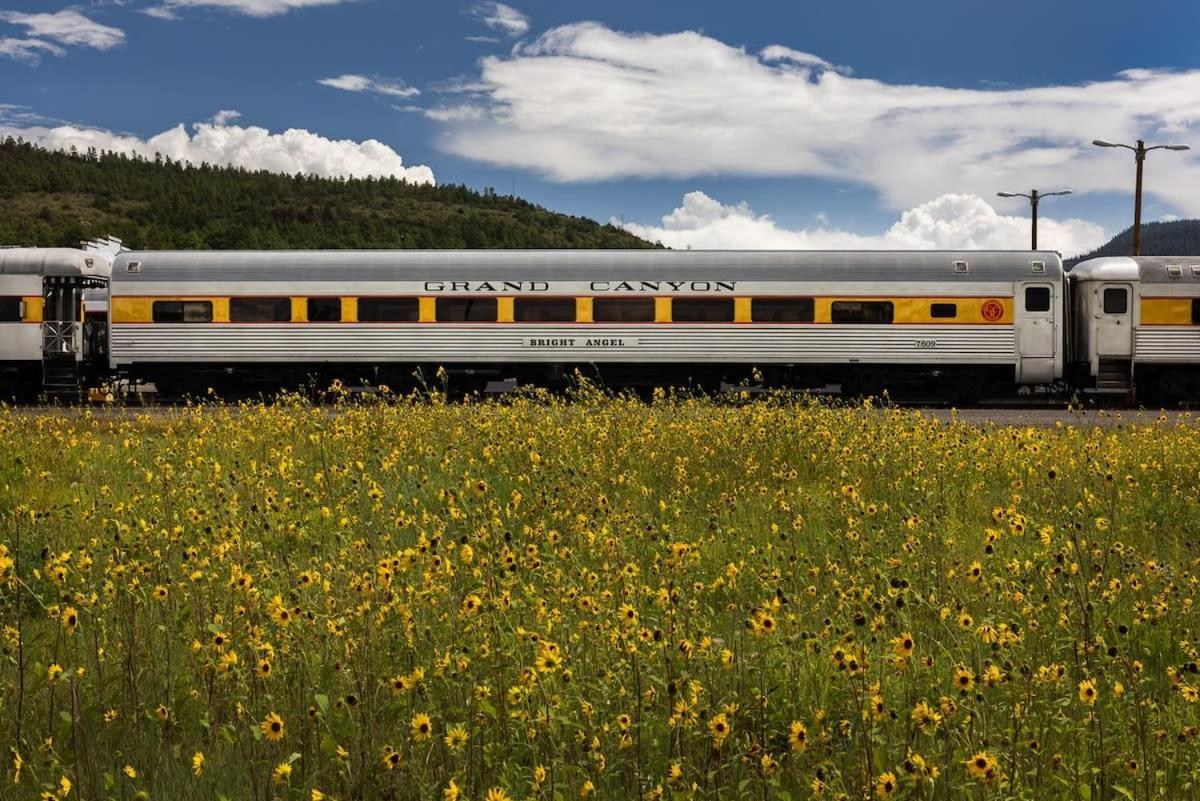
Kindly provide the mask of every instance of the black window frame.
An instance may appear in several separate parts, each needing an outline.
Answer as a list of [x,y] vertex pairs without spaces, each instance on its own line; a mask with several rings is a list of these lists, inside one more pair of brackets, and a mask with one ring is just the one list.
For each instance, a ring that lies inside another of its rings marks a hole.
[[[375,323],[403,323],[420,322],[420,298],[416,296],[373,296],[357,298],[358,313],[357,318],[358,322]],[[405,309],[403,314],[395,313],[396,309],[401,307]],[[383,312],[391,310],[390,315]]]
[[[207,324],[213,322],[213,302],[209,300],[158,300],[151,303],[151,315],[153,323],[172,324]],[[196,319],[188,319],[187,307],[199,307],[207,309],[207,316]],[[178,319],[167,319],[167,309],[172,306],[178,306]]]
[[22,322],[24,317],[22,306],[24,298],[20,296],[6,296],[0,298],[0,322],[5,323]]
[[[498,298],[491,296],[456,296],[454,297],[436,297],[435,302],[435,320],[440,323],[498,323]],[[443,312],[457,304],[466,304],[467,313],[461,318],[451,318]],[[491,315],[481,314],[479,310],[491,307]]]
[[[248,296],[246,297],[230,297],[229,302],[229,319],[231,323],[249,323],[254,324],[288,322],[292,322],[292,302],[290,296]],[[269,303],[271,312],[270,319],[251,319],[244,317],[241,320],[235,311],[240,305],[257,303],[261,309]]]
[[[1052,295],[1050,287],[1044,286],[1029,286],[1025,288],[1024,299],[1024,310],[1027,312],[1042,313],[1051,311],[1052,303]],[[1039,296],[1044,294],[1045,300],[1036,304],[1031,304],[1031,298],[1034,297],[1034,293]]]
[[[576,298],[572,297],[568,298],[558,297],[513,297],[513,320],[518,323],[535,324],[553,324],[574,323],[578,319]],[[555,308],[561,305],[564,310],[569,307],[570,311],[569,317],[560,315],[558,319],[530,319],[522,317],[524,312],[539,308],[545,310]]]
[[[652,323],[656,321],[656,302],[654,298],[600,297],[595,297],[592,303],[592,321],[598,323]],[[631,311],[640,308],[648,309],[648,314],[632,315]],[[620,310],[620,314],[614,316],[608,313],[612,309]]]
[[[756,297],[751,299],[751,323],[798,324],[813,323],[815,319],[815,299],[811,297]],[[796,319],[778,319],[790,310],[797,310]],[[766,318],[767,314],[771,314],[771,318]]]
[[931,302],[929,314],[931,319],[954,319],[958,317],[957,303],[939,302]]
[[[736,318],[736,310],[734,298],[685,298],[673,298],[671,305],[671,321],[691,324],[726,324],[734,322]],[[681,309],[688,310],[705,309],[715,309],[719,308],[728,310],[728,317],[723,314],[717,318],[713,318],[706,315],[689,319],[681,319],[678,313]]]
[[[1123,315],[1128,313],[1129,309],[1129,290],[1125,287],[1114,287],[1110,286],[1103,289],[1102,296],[1102,309],[1105,314],[1118,315]],[[1116,298],[1116,293],[1120,293],[1120,308],[1116,310],[1109,308],[1110,304],[1110,298]]]
[[890,300],[836,300],[831,303],[830,318],[832,324],[874,324],[885,325],[894,323],[894,302]]
[[1193,325],[1200,325],[1200,298],[1193,298],[1191,306],[1191,319]]
[[[306,320],[310,323],[338,323],[343,321],[342,301],[341,297],[317,296],[306,298]],[[330,309],[336,308],[336,318],[321,314],[314,315],[314,310],[323,307]]]

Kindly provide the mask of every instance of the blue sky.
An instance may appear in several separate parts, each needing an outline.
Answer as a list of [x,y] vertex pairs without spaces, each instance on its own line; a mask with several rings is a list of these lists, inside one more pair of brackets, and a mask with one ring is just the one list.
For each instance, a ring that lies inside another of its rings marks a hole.
[[[1020,201],[997,201],[994,191],[1073,188],[1075,196],[1045,202],[1043,243],[1073,251],[1100,241],[1129,224],[1133,167],[1129,153],[1089,147],[1091,138],[1189,142],[1200,149],[1200,4],[1147,0],[1135,9],[1108,0],[992,3],[844,1],[840,2],[519,2],[504,4],[451,0],[111,0],[71,5],[41,0],[0,0],[0,128],[49,144],[164,150],[184,157],[335,174],[399,173],[421,165],[408,177],[512,191],[550,208],[606,221],[623,218],[634,231],[681,247],[1016,246],[1027,236]],[[1147,162],[1147,219],[1200,215],[1200,154],[1155,152]],[[288,129],[307,132],[307,138],[282,139]],[[376,139],[388,153],[358,145]],[[148,140],[184,125],[167,139]]]

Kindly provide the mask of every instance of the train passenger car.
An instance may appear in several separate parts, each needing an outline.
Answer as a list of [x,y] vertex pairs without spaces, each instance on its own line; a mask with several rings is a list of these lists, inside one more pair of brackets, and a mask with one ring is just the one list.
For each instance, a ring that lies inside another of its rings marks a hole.
[[1200,257],[1107,257],[1088,260],[1077,265],[1068,273],[1072,309],[1070,373],[1074,384],[1103,393],[1133,396],[1144,402],[1158,402],[1200,395]]
[[168,391],[264,389],[305,379],[399,383],[417,367],[446,369],[450,375],[552,382],[578,369],[617,385],[741,380],[757,367],[770,382],[796,386],[837,384],[854,393],[920,386],[952,386],[973,391],[1053,382],[1062,377],[1063,266],[1054,252],[419,251],[322,252],[124,252],[115,259],[110,305],[110,366]]
[[83,297],[84,290],[105,292],[110,269],[108,260],[97,254],[69,248],[0,248],[0,396],[32,398],[44,389],[78,392],[95,349],[101,347],[104,327],[86,325]]

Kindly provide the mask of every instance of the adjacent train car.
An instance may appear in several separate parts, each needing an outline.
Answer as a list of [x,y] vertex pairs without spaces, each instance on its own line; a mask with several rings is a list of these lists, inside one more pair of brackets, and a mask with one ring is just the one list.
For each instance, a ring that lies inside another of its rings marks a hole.
[[80,250],[64,248],[0,248],[0,397],[33,397],[44,389],[78,391],[87,368],[95,363],[104,334],[104,324],[88,325],[83,300],[84,291],[106,291],[110,265],[104,257]]
[[445,369],[460,380],[514,379],[554,383],[579,369],[612,385],[687,383],[706,385],[744,379],[756,368],[772,383],[802,387],[835,384],[854,394],[903,389],[974,394],[1056,382],[1064,373],[1064,273],[1059,255],[1052,252],[736,252],[661,251],[455,251],[123,252],[114,260],[109,311],[110,367],[169,392],[264,390],[309,379],[401,383],[418,368]]
[[1147,403],[1195,397],[1200,393],[1200,257],[1109,257],[1087,260],[1075,266],[1069,274],[1072,303],[1070,373],[1073,384],[1103,393],[1126,394]]

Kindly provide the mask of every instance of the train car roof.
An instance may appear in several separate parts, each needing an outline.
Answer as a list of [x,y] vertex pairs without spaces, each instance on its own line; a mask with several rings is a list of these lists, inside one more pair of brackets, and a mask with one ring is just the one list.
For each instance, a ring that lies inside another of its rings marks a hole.
[[[1056,279],[1064,275],[1059,253],[1046,251],[816,251],[526,250],[340,250],[332,251],[123,251],[113,263],[115,280],[122,282],[232,280],[274,281],[355,280],[428,280],[432,275],[459,280],[568,279],[661,280],[785,280],[801,278],[808,280],[1016,280],[1029,277]],[[967,262],[966,274],[955,271],[956,262]]]
[[0,248],[0,274],[9,275],[74,276],[95,276],[108,277],[111,273],[111,265],[107,259],[98,254],[70,248]]
[[1086,260],[1072,267],[1068,274],[1073,281],[1112,281],[1154,283],[1175,283],[1179,282],[1200,283],[1200,256],[1123,256],[1119,257],[1103,257]]

